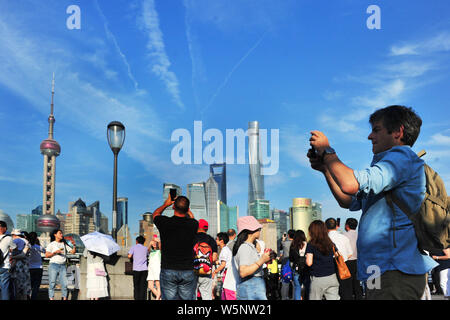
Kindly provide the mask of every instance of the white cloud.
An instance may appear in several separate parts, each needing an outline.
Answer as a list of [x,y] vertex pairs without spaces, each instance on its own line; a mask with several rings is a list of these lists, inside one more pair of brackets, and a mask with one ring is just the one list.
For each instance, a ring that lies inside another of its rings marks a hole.
[[184,109],[184,105],[180,97],[179,83],[175,73],[169,70],[171,63],[166,52],[163,38],[163,34],[160,28],[159,18],[155,6],[154,0],[143,0],[143,8],[140,26],[147,34],[148,40],[146,48],[149,50],[148,56],[151,61],[150,69],[165,84],[167,90],[172,97],[173,101],[180,107]]
[[450,148],[450,136],[443,135],[442,133],[438,133],[433,135],[428,143],[428,144],[432,145],[436,145],[449,146]]
[[117,53],[120,57],[127,69],[127,73],[129,78],[133,83],[136,90],[138,90],[138,83],[135,78],[131,71],[131,68],[126,57],[123,53],[118,43],[116,38],[109,29],[108,22],[101,9],[99,5],[97,0],[95,0],[95,5],[103,21],[105,32],[108,38],[109,39],[113,42],[115,49]]
[[440,52],[446,52],[450,50],[450,32],[446,31],[440,33],[432,38],[426,39],[419,41],[397,45],[393,45],[390,49],[390,55],[394,56],[413,55],[420,55],[433,53]]

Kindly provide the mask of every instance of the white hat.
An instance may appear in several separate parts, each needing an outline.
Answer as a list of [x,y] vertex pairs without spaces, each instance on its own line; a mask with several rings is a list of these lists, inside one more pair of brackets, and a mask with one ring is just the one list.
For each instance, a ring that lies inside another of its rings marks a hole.
[[12,230],[11,235],[13,235],[22,236],[23,234],[21,230],[19,229],[13,229],[13,232]]

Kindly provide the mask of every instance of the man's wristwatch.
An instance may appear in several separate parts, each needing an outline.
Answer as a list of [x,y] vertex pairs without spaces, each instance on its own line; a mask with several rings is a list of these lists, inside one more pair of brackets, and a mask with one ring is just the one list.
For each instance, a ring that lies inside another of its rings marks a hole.
[[321,156],[322,160],[324,159],[325,155],[330,154],[334,154],[336,153],[334,149],[330,147],[326,147],[323,152]]

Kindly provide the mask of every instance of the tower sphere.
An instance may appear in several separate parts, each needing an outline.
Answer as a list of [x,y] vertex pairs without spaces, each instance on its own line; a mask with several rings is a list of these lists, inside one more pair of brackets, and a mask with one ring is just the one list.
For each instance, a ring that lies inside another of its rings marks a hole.
[[47,214],[43,213],[45,214],[41,216],[37,219],[36,223],[37,229],[40,232],[51,232],[56,229],[60,229],[60,223],[59,219],[55,216],[50,214]]
[[49,156],[49,157],[54,156],[59,156],[61,151],[61,148],[58,142],[54,140],[50,139],[44,139],[40,145],[40,150],[41,154]]

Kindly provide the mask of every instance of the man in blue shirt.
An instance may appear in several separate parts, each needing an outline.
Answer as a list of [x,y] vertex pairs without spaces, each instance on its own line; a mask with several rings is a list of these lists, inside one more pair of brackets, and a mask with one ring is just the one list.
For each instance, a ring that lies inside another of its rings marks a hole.
[[370,167],[363,170],[353,170],[340,161],[335,152],[330,146],[328,139],[321,131],[312,131],[310,141],[312,148],[308,153],[312,168],[323,173],[331,191],[341,207],[350,209],[352,211],[362,210],[357,240],[358,260],[358,280],[367,282],[367,299],[420,299],[424,291],[426,283],[426,273],[437,265],[431,257],[421,254],[417,246],[417,240],[412,222],[398,207],[394,205],[395,215],[389,207],[384,196],[387,191],[392,190],[399,199],[413,212],[417,212],[424,198],[426,181],[423,162],[411,149],[419,134],[422,121],[412,109],[401,106],[390,106],[378,110],[371,115],[369,121],[373,129],[368,138],[372,143],[373,159]]

